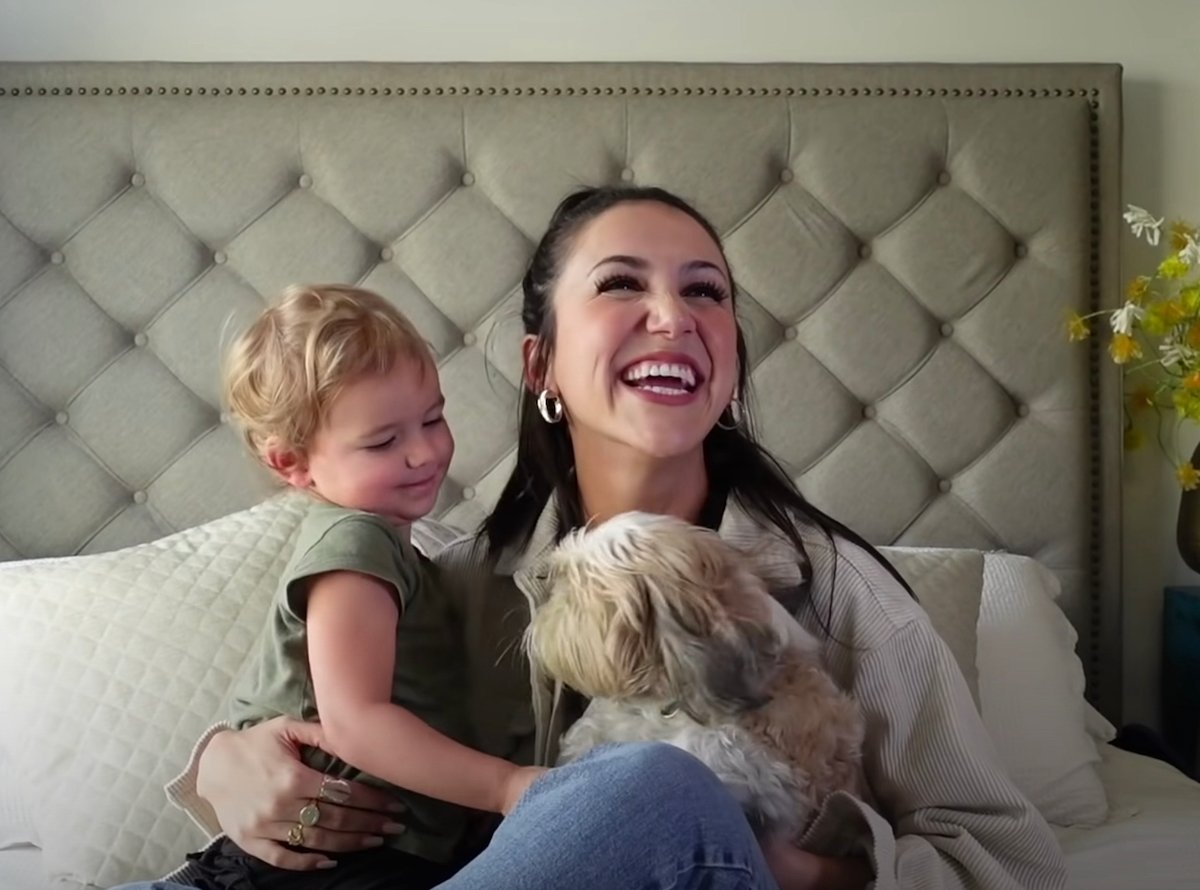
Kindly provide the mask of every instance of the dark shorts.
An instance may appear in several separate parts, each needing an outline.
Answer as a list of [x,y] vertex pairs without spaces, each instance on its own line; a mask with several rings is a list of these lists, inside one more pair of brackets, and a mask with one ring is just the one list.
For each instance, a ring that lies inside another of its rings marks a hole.
[[190,881],[190,885],[201,890],[431,890],[451,877],[461,863],[454,865],[432,862],[410,854],[385,847],[336,855],[338,866],[330,869],[302,871],[287,870],[270,865],[245,852],[227,837],[188,858],[201,874]]

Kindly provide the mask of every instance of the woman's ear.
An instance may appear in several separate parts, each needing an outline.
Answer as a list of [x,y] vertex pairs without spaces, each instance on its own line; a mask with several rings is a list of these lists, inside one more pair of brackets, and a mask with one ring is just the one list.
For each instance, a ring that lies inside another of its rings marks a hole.
[[544,389],[548,389],[553,393],[557,392],[553,378],[553,374],[541,338],[533,334],[527,334],[523,337],[521,346],[522,355],[523,378],[527,388],[536,395]]
[[303,489],[310,487],[312,481],[307,459],[303,452],[286,445],[277,437],[270,437],[262,448],[262,458],[267,467],[284,482],[290,486]]

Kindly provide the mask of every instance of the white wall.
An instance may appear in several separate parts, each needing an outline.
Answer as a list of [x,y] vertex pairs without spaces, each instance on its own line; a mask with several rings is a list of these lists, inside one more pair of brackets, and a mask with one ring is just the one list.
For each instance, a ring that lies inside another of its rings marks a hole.
[[[459,0],[336,0],[205,0],[0,0],[0,58],[10,60],[168,60],[625,61],[1062,61],[1118,61],[1125,66],[1125,198],[1163,214],[1200,217],[1200,5],[1196,0],[879,0]],[[1172,537],[1178,499],[1166,462],[1151,450],[1129,455],[1126,470],[1126,719],[1156,721],[1161,589],[1165,583],[1200,583],[1177,557]],[[1126,268],[1146,263],[1146,254],[1126,244]]]

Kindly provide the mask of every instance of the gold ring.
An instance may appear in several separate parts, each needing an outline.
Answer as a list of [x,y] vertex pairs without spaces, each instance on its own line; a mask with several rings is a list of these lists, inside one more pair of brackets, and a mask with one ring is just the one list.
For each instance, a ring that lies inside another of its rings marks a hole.
[[304,827],[309,828],[315,827],[318,823],[320,818],[320,810],[315,800],[303,807],[299,813],[298,818],[299,824]]
[[339,805],[344,805],[350,800],[350,784],[346,780],[324,775],[317,796],[320,800]]
[[293,846],[302,846],[304,841],[304,826],[298,823],[290,828],[286,840],[287,844]]

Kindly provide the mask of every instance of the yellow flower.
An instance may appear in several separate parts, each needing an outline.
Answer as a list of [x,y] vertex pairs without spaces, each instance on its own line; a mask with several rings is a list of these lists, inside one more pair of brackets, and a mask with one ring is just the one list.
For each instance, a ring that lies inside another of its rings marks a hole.
[[1190,389],[1183,388],[1175,390],[1172,394],[1172,399],[1176,412],[1184,419],[1200,421],[1200,392]]
[[1200,390],[1200,371],[1194,371],[1183,379],[1182,385],[1185,389],[1194,390]]
[[1182,303],[1176,299],[1153,300],[1147,307],[1141,325],[1146,332],[1153,335],[1161,335],[1188,316]]
[[1193,284],[1183,287],[1181,287],[1178,294],[1178,298],[1186,314],[1190,316],[1194,316],[1200,312],[1200,284]]
[[1176,477],[1182,489],[1189,491],[1196,489],[1200,483],[1200,472],[1189,462],[1180,463],[1176,469]]
[[1145,439],[1143,433],[1135,427],[1129,425],[1124,432],[1124,449],[1131,451],[1139,449],[1144,443]]
[[1164,279],[1179,279],[1185,277],[1190,270],[1190,266],[1187,262],[1177,255],[1171,255],[1162,261],[1159,265],[1157,271],[1158,276]]
[[1169,239],[1172,250],[1177,252],[1186,249],[1189,237],[1195,240],[1200,240],[1200,235],[1195,227],[1182,220],[1177,220],[1172,222],[1169,228]]
[[1071,312],[1068,317],[1067,322],[1067,328],[1069,340],[1075,342],[1086,340],[1090,336],[1091,330],[1086,320],[1076,312]]
[[1152,278],[1140,274],[1130,281],[1127,287],[1126,292],[1127,299],[1136,304],[1141,305],[1149,292],[1149,286]]
[[1120,364],[1126,364],[1129,360],[1143,357],[1140,345],[1130,335],[1115,333],[1109,346],[1109,353],[1115,363]]
[[1186,345],[1194,349],[1200,348],[1200,322],[1193,322],[1188,328],[1185,338]]

